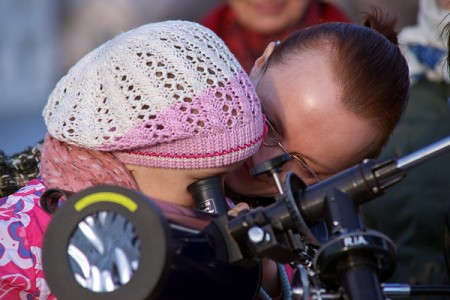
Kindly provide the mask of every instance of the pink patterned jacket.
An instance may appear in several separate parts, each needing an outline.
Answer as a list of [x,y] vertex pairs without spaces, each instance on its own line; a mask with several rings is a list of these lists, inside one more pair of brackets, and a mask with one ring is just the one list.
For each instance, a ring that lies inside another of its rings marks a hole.
[[11,195],[0,199],[0,299],[14,300],[21,299],[55,299],[51,293],[44,278],[41,255],[44,233],[51,218],[39,205],[40,196],[47,189],[39,179],[35,179],[30,181],[27,185]]

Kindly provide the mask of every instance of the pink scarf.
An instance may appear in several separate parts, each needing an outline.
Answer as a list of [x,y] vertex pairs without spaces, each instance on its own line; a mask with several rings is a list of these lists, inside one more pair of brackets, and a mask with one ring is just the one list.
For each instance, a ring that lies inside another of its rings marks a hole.
[[62,142],[54,138],[47,134],[45,140],[42,150],[40,169],[42,179],[47,188],[57,188],[68,191],[77,192],[95,185],[105,184],[116,185],[137,190],[140,190],[137,184],[128,169],[112,154],[108,152],[101,152],[79,147]]
[[[41,176],[45,186],[48,188],[57,188],[65,191],[74,192],[78,192],[92,186],[104,184],[114,185],[141,191],[131,174],[124,164],[117,159],[114,155],[109,152],[103,152],[79,147],[62,142],[54,138],[47,134],[43,146],[40,167]],[[168,203],[157,199],[151,198],[163,211],[169,219],[174,219],[169,215],[174,213],[177,217],[182,216],[198,217],[199,212],[184,207]]]

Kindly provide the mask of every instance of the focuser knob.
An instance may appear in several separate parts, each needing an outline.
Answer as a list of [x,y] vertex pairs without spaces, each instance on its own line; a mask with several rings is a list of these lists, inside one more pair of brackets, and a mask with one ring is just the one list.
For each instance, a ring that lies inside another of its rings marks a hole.
[[271,175],[273,178],[277,187],[279,194],[283,196],[284,192],[280,176],[280,172],[282,171],[282,167],[285,163],[291,159],[290,155],[286,153],[280,156],[275,157],[265,162],[254,167],[250,171],[252,176],[256,177],[264,174]]
[[252,176],[258,176],[263,174],[267,174],[270,175],[274,172],[279,172],[282,170],[282,166],[288,161],[291,159],[290,155],[288,154],[285,154],[278,156],[271,159],[252,168],[250,172]]

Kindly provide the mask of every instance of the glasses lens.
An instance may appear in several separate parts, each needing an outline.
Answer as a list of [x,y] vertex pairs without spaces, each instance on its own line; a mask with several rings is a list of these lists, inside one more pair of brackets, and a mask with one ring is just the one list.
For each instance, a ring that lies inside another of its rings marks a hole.
[[307,178],[313,179],[318,182],[320,181],[316,172],[309,167],[302,157],[295,153],[290,153],[291,157],[296,160],[301,167],[303,172],[309,177]]
[[276,136],[270,134],[270,130],[269,132],[266,136],[263,141],[263,144],[268,147],[274,147],[279,145],[279,143],[276,137]]
[[316,172],[309,167],[303,158],[303,157],[296,153],[290,153],[283,147],[282,142],[281,136],[277,132],[274,127],[271,121],[266,117],[266,123],[268,127],[268,132],[266,136],[263,141],[263,144],[267,147],[280,147],[284,152],[288,154],[300,165],[302,173],[309,179],[316,181],[314,182],[319,182],[320,180]]
[[266,136],[263,141],[264,145],[270,147],[272,147],[280,145],[281,140],[279,135],[274,128],[270,120],[266,117],[266,124],[268,127],[268,132]]

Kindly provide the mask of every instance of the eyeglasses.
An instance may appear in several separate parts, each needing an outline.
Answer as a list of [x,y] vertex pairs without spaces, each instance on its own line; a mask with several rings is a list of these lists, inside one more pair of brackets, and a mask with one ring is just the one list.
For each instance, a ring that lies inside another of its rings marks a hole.
[[[266,123],[269,130],[264,140],[263,141],[263,145],[267,147],[278,147],[282,149],[284,153],[288,154],[292,158],[300,165],[301,169],[306,175],[310,179],[315,180],[315,183],[320,182],[317,172],[312,169],[306,162],[304,158],[297,152],[288,152],[286,148],[282,144],[282,138],[280,134],[276,131],[271,121],[267,117],[266,113]],[[262,77],[265,73],[271,60],[272,55],[270,55],[262,68],[262,69],[254,89],[257,89],[260,83]],[[279,47],[280,43],[279,41],[275,42],[275,47]]]
[[299,164],[303,172],[307,175],[309,179],[313,179],[316,182],[320,182],[317,172],[312,169],[306,162],[302,156],[298,153],[294,152],[288,152],[286,148],[282,144],[282,139],[280,134],[278,134],[270,120],[266,116],[266,123],[269,130],[266,136],[263,141],[263,145],[267,147],[278,147],[282,149],[284,153],[288,154],[292,158]]

